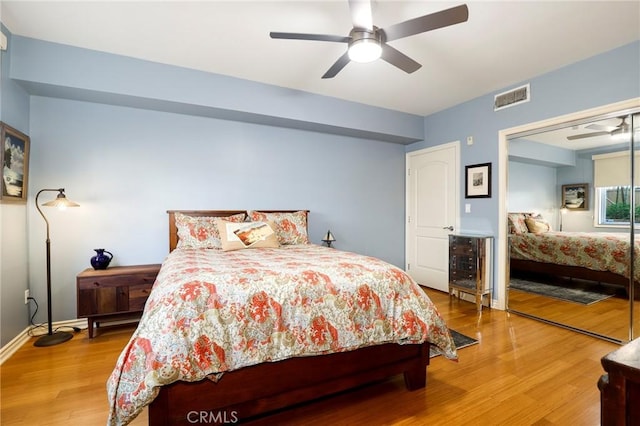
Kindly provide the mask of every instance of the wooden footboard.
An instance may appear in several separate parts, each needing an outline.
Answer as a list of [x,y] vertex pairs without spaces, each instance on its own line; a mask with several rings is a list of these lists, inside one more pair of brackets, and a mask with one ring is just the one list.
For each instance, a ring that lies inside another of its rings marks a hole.
[[407,389],[415,390],[426,386],[426,370],[429,363],[429,342],[419,345],[407,345],[387,344],[363,348],[353,351],[319,356],[294,358],[277,362],[260,364],[224,374],[218,383],[205,380],[194,383],[179,382],[163,387],[158,396],[149,407],[149,424],[154,426],[163,425],[188,425],[196,423],[214,424],[235,423],[285,407],[403,373]]
[[553,264],[526,260],[516,259],[510,259],[510,268],[512,272],[527,272],[582,279],[624,286],[628,289],[629,279],[621,275],[606,271],[598,271],[582,267]]
[[[510,269],[512,274],[516,274],[525,272],[527,273],[540,274],[552,276],[557,276],[595,281],[602,283],[617,285],[624,288],[629,296],[629,280],[627,277],[607,271],[597,271],[586,268],[574,266],[552,264],[527,260],[515,259],[510,259]],[[635,300],[640,300],[640,282],[636,281],[634,287],[634,296]]]

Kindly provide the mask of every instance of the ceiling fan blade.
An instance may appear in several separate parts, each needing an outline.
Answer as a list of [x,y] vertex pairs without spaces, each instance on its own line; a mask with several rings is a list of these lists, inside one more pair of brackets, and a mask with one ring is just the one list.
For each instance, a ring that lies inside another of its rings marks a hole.
[[351,39],[351,37],[347,36],[328,35],[320,34],[293,33],[280,32],[270,32],[270,37],[273,39],[286,39],[301,40],[324,41],[335,42],[348,43]]
[[569,140],[574,140],[587,138],[591,137],[598,136],[610,135],[610,132],[604,131],[599,132],[587,133],[583,134],[567,136],[568,141]]
[[584,127],[587,128],[585,129],[604,131],[610,132],[617,129],[619,128],[616,126],[610,126],[595,124],[590,124]]
[[382,30],[386,36],[386,41],[390,41],[448,26],[468,21],[468,9],[466,5],[461,5],[455,7],[416,18],[396,24]]
[[372,9],[370,0],[349,0],[349,6],[354,29],[355,28],[360,28],[364,29],[373,30]]
[[348,52],[345,52],[331,67],[322,77],[322,79],[326,79],[335,77],[335,75],[343,69],[350,61],[348,54]]
[[382,44],[382,49],[381,58],[387,62],[399,68],[408,73],[412,73],[419,69],[421,65],[409,57],[402,53],[396,49],[386,44]]

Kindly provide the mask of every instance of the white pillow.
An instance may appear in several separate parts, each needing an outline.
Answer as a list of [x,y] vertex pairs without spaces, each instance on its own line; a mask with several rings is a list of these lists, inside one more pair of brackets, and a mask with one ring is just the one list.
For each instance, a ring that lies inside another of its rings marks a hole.
[[245,249],[250,248],[276,248],[280,246],[274,229],[275,225],[271,222],[246,222],[238,223],[217,219],[215,223],[219,233],[222,247],[224,251]]

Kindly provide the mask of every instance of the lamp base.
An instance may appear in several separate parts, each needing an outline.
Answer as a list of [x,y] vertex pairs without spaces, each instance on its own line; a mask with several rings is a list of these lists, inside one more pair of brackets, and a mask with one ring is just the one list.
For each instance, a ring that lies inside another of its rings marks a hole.
[[40,347],[51,346],[59,344],[69,340],[74,336],[70,333],[64,332],[55,332],[52,334],[47,334],[40,337],[34,342],[34,346]]

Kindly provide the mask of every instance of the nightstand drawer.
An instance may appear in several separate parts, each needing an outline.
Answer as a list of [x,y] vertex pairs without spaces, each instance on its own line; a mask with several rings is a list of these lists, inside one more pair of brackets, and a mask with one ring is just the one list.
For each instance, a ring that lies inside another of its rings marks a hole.
[[450,276],[451,280],[470,279],[475,281],[476,277],[476,273],[475,271],[471,272],[465,271],[455,270],[451,270],[450,272]]
[[476,256],[476,252],[475,247],[471,247],[463,245],[454,245],[456,246],[451,246],[449,250],[450,255],[459,255]]
[[101,287],[89,289],[81,289],[78,293],[78,318],[90,316],[97,313],[104,314],[111,314],[121,312],[125,312],[129,310],[129,286],[109,287]]
[[154,282],[157,274],[149,273],[145,273],[141,274],[123,274],[123,275],[83,277],[78,279],[78,289],[92,289],[104,287],[116,287],[121,286],[125,283],[130,286],[143,285],[147,285],[151,286]]
[[142,311],[149,295],[151,291],[152,284],[141,284],[139,285],[129,286],[129,310],[134,311]]

